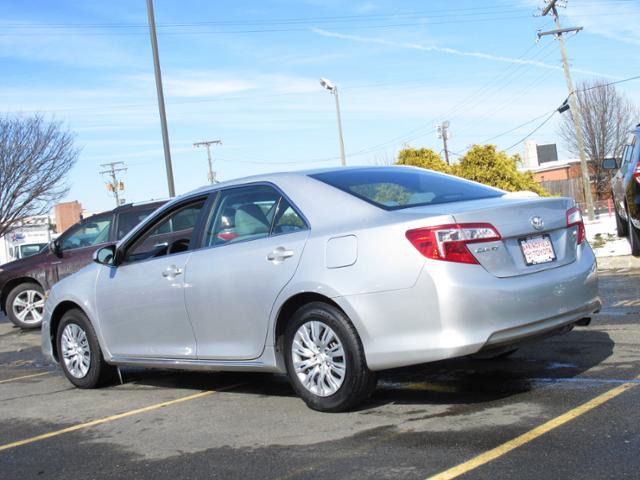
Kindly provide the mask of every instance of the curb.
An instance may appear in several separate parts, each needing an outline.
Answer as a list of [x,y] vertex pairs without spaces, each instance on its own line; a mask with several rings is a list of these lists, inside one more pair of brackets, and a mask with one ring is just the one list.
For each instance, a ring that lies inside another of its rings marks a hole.
[[597,257],[598,270],[626,269],[640,269],[640,258],[637,258],[630,255],[624,255],[620,256]]

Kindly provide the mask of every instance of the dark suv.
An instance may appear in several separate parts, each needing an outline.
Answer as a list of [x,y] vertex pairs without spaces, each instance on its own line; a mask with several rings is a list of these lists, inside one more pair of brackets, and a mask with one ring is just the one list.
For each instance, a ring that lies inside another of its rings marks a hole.
[[0,266],[0,308],[16,326],[23,328],[40,328],[44,307],[45,293],[57,281],[77,271],[92,261],[93,252],[105,244],[118,241],[151,213],[165,203],[165,201],[123,205],[109,212],[97,214],[82,220],[69,228],[40,252],[32,256],[11,262]]
[[[611,181],[612,196],[614,203],[618,236],[628,237],[631,248],[632,255],[640,257],[640,123],[636,128],[629,143],[624,147],[621,164]],[[604,168],[617,168],[613,162],[609,165],[602,164]]]

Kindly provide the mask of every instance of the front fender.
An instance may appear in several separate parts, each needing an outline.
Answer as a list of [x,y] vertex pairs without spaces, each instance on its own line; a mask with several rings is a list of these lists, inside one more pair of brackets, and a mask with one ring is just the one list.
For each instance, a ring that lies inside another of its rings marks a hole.
[[95,288],[97,276],[100,268],[109,268],[95,264],[91,264],[76,273],[63,279],[52,287],[46,299],[41,332],[41,344],[44,357],[53,362],[57,363],[54,353],[54,343],[56,335],[56,329],[62,313],[71,308],[79,308],[87,317],[94,329],[105,360],[109,360],[110,356],[99,328],[97,311],[95,307]]

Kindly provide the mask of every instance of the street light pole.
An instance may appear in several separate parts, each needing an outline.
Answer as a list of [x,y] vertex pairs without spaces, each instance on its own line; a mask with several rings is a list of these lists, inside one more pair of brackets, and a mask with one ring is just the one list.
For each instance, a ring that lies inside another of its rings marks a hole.
[[167,124],[161,72],[159,60],[158,49],[153,6],[153,0],[147,0],[147,7],[149,27],[154,66],[155,79],[157,91],[158,105],[160,117],[166,170],[169,194],[170,198],[175,196],[175,189],[172,165],[170,148]]
[[341,164],[343,167],[346,166],[346,159],[344,147],[343,133],[342,128],[338,89],[336,85],[324,78],[320,78],[320,85],[334,95],[335,99],[337,119],[337,123],[339,136],[339,140],[341,160]]

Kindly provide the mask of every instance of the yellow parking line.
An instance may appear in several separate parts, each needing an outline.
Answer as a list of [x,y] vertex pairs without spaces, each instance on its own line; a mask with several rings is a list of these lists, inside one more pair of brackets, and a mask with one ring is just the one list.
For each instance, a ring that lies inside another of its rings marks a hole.
[[445,471],[430,477],[426,480],[450,480],[467,473],[510,452],[515,449],[537,438],[554,429],[563,425],[614,398],[633,387],[638,385],[638,383],[624,383],[565,413],[493,449],[479,455],[465,462]]
[[45,375],[47,375],[51,372],[40,372],[42,373],[31,374],[12,378],[3,380],[0,380],[0,384],[8,383],[9,382],[16,381],[24,379],[37,377]]
[[68,427],[3,445],[0,445],[0,452],[28,444],[44,440],[61,435],[103,424],[131,416],[148,412],[172,405],[200,398],[240,386],[240,384],[236,384],[216,390],[205,391],[171,400],[132,410],[118,414],[78,424]]

